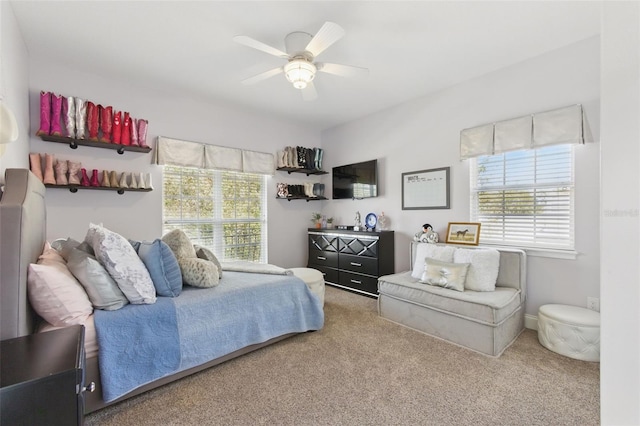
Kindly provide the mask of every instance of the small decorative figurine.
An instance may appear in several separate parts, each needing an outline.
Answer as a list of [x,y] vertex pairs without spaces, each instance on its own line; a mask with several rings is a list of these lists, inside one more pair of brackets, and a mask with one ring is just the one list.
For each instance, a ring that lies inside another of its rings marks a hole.
[[357,211],[355,216],[354,225],[354,229],[355,231],[359,231],[362,227],[360,211]]
[[385,215],[384,212],[381,212],[380,216],[378,218],[378,223],[380,230],[387,230],[388,223],[388,219]]
[[424,224],[421,231],[414,235],[414,241],[430,243],[434,244],[439,241],[439,235],[433,231],[431,224]]

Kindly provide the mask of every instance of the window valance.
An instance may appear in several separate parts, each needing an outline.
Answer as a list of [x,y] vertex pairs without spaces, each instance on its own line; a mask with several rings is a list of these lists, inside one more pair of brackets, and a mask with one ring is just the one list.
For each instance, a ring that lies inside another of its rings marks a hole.
[[239,149],[180,140],[159,136],[156,151],[156,164],[163,165],[173,165],[206,169],[225,170],[258,174],[271,175],[275,174],[274,154]]
[[583,109],[581,105],[572,105],[567,107],[488,124],[462,130],[460,134],[460,155],[462,160],[479,156],[497,154],[517,150],[538,148],[546,145],[584,143],[585,122]]

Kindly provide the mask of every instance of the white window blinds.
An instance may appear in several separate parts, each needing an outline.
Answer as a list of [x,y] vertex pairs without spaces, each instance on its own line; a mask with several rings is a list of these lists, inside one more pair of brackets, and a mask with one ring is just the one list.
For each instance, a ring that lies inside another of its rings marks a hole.
[[267,235],[266,180],[265,175],[174,166],[165,166],[163,177],[163,234],[177,228],[182,229],[194,243],[210,248],[221,261],[238,260],[253,261],[267,263]]
[[486,244],[512,245],[522,247],[574,250],[574,200],[573,145],[565,144],[477,157],[471,161],[471,220],[483,223],[480,242]]

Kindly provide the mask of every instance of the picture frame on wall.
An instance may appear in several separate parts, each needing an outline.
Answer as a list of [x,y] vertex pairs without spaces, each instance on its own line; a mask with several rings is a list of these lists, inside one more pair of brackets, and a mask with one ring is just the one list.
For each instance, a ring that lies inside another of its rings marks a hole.
[[446,237],[446,243],[472,245],[478,245],[481,227],[481,223],[473,222],[449,222]]
[[441,168],[402,173],[402,210],[450,209],[450,167],[443,167]]

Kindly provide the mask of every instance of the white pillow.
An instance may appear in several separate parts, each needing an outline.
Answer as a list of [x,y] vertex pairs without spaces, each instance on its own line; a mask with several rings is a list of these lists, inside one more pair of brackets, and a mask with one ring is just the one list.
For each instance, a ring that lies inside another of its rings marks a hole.
[[464,286],[466,290],[483,291],[494,291],[499,271],[500,255],[499,251],[495,249],[468,249],[456,248],[454,255],[454,263],[470,263],[469,268]]
[[418,243],[416,249],[416,254],[412,273],[412,277],[419,280],[424,272],[425,264],[425,258],[430,258],[446,262],[453,262],[453,254],[456,247],[426,243]]
[[462,292],[464,288],[465,279],[467,275],[469,264],[467,263],[458,263],[444,262],[434,259],[426,258],[425,268],[420,281],[422,283],[437,286]]
[[39,257],[38,264],[30,264],[28,269],[27,282],[28,295],[31,305],[38,314],[48,322],[57,326],[66,326],[84,323],[93,311],[91,303],[85,291],[67,268],[61,256],[46,243],[43,254]]
[[109,273],[131,304],[152,304],[156,302],[156,291],[149,273],[146,267],[126,238],[99,225],[90,224],[85,240],[92,246],[96,257]]

